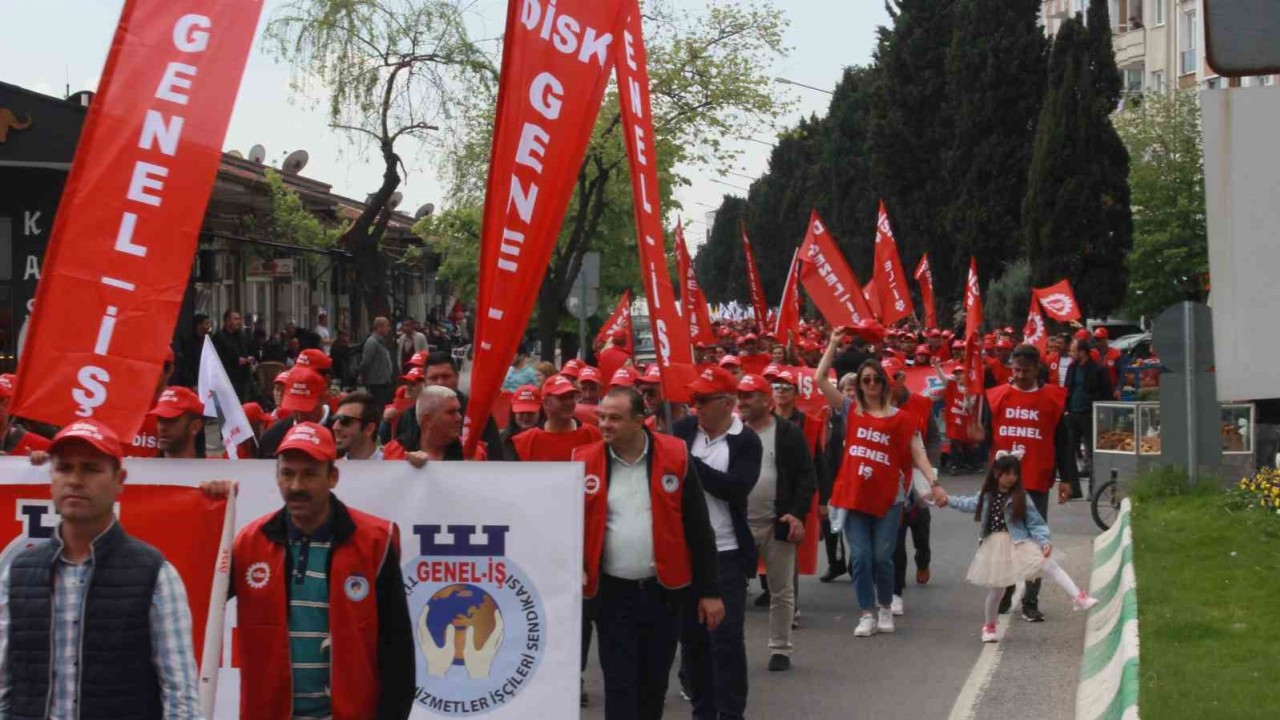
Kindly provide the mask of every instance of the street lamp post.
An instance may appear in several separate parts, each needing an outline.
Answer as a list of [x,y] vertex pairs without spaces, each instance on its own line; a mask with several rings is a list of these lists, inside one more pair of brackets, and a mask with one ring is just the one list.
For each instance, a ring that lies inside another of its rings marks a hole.
[[774,81],[782,84],[791,85],[804,88],[833,96],[835,92],[803,83],[780,77],[775,77]]

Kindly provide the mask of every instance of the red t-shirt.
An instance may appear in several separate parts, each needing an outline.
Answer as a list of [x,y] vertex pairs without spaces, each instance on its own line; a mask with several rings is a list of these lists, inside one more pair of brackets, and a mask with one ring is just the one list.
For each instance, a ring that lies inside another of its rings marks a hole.
[[967,428],[970,422],[971,405],[967,400],[965,392],[961,391],[957,382],[951,381],[947,384],[944,394],[947,438],[954,441],[971,442]]
[[1009,451],[1022,450],[1022,482],[1027,491],[1046,492],[1052,487],[1056,465],[1055,434],[1063,415],[1066,402],[1066,391],[1059,386],[1044,385],[1032,391],[1023,391],[1011,385],[1004,385],[987,390],[986,395],[991,411],[991,459],[1000,450]]
[[845,450],[839,473],[835,482],[829,504],[835,507],[856,510],[878,517],[883,517],[901,491],[905,492],[906,483],[911,473],[911,442],[916,430],[916,420],[913,414],[900,411],[888,417],[877,417],[852,411],[846,419]]
[[599,406],[580,403],[575,406],[575,418],[584,425],[598,426],[599,422]]
[[928,426],[932,419],[932,402],[920,394],[910,392],[905,402],[898,406],[900,410],[911,414],[916,420],[916,429],[923,441],[928,435]]
[[1008,384],[1011,376],[1011,370],[999,360],[996,358],[983,358],[994,379],[997,387]]
[[772,356],[764,353],[752,353],[748,354],[743,354],[738,356],[740,361],[743,374],[763,374],[764,370],[772,361]]
[[158,446],[157,420],[155,416],[149,414],[144,417],[142,425],[130,444],[123,447],[125,457],[153,458],[160,457],[161,452]]
[[602,377],[606,383],[611,382],[616,371],[625,365],[626,361],[630,359],[630,355],[626,351],[615,346],[610,345],[599,352],[597,357],[598,367]]
[[581,424],[574,430],[567,432],[550,432],[540,427],[531,428],[512,437],[512,442],[521,461],[567,462],[571,459],[574,449],[601,440],[601,432],[593,425]]

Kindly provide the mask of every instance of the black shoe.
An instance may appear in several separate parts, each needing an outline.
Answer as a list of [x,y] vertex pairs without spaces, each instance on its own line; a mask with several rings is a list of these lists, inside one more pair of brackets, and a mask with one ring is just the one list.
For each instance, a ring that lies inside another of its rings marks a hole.
[[1015,587],[1007,587],[998,607],[998,614],[1007,614],[1010,610]]
[[585,688],[585,680],[582,680],[580,684],[580,708],[587,708],[589,705],[589,696]]
[[1021,612],[1022,618],[1026,621],[1035,623],[1044,622],[1045,618],[1044,614],[1039,611],[1038,604],[1032,604],[1024,603]]
[[785,655],[775,653],[769,658],[767,669],[770,671],[784,671],[789,670],[791,665],[789,657]]
[[847,570],[841,565],[836,565],[832,564],[829,568],[823,575],[819,577],[819,581],[823,583],[829,583],[847,573]]
[[754,602],[754,606],[760,608],[768,608],[771,603],[771,593],[767,590],[758,596]]

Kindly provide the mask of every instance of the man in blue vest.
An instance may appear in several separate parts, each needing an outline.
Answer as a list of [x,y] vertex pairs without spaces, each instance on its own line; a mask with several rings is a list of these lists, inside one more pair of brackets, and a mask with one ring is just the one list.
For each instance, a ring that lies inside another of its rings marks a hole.
[[0,577],[0,719],[42,720],[46,718],[168,720],[200,718],[190,612],[183,583],[172,565],[155,548],[126,534],[112,511],[123,489],[127,473],[122,467],[123,449],[117,434],[94,419],[75,421],[55,436],[49,449],[52,501],[61,521],[51,541],[22,551]]

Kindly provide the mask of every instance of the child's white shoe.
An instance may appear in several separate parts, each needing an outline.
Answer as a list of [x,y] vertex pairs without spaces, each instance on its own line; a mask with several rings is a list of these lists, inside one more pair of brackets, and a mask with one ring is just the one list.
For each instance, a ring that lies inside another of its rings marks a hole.
[[854,632],[855,637],[870,637],[875,633],[876,627],[876,621],[874,616],[870,614],[863,614]]
[[1098,604],[1098,600],[1090,595],[1087,591],[1081,591],[1073,600],[1073,606],[1076,611],[1086,611]]
[[891,611],[894,616],[902,616],[904,613],[903,597],[899,595],[893,595],[890,607]]
[[981,639],[983,643],[993,643],[998,642],[997,629],[997,625],[994,623],[982,626]]
[[878,613],[877,632],[882,633],[895,633],[894,617],[890,608],[880,607]]

